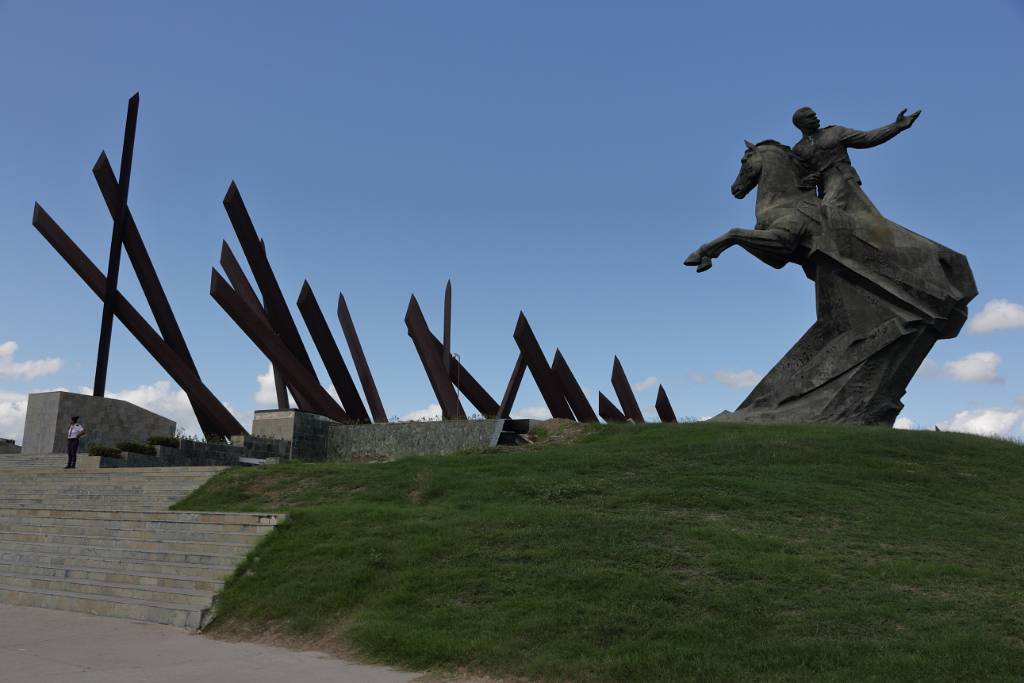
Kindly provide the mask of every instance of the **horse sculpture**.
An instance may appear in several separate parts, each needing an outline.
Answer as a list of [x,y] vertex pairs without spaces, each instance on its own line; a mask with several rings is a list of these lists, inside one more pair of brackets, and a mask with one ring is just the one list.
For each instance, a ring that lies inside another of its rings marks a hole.
[[788,147],[770,139],[755,145],[747,142],[739,173],[732,186],[732,194],[740,200],[757,186],[755,229],[734,228],[696,250],[683,263],[704,273],[728,247],[739,246],[775,269],[796,262],[816,285],[817,321],[761,381],[736,411],[721,413],[715,420],[762,422],[832,422],[892,425],[904,405],[900,401],[910,380],[937,340],[955,337],[967,319],[967,304],[978,293],[966,257],[892,222],[880,214],[865,196],[853,211],[821,206],[814,188],[801,186],[799,169]]

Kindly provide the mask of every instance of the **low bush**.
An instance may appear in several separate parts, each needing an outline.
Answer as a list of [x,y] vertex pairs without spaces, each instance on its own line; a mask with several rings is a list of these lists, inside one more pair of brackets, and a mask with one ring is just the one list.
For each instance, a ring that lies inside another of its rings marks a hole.
[[117,444],[117,448],[122,451],[146,455],[156,455],[156,451],[153,446],[136,442],[129,442],[122,442]]
[[160,436],[152,436],[147,439],[147,443],[151,446],[161,446],[173,448],[180,448],[180,440],[178,437]]
[[91,456],[102,457],[122,457],[121,449],[112,447],[99,445],[100,446],[92,446],[89,450],[88,454]]

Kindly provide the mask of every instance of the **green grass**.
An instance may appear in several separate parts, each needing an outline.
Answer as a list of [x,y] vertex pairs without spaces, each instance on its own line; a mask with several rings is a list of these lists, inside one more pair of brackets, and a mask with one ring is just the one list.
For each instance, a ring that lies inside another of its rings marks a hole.
[[956,434],[848,427],[685,424],[599,427],[578,442],[378,464],[289,465],[231,470],[218,476],[176,507],[201,510],[287,510],[290,520],[263,542],[228,584],[218,603],[220,629],[271,630],[348,649],[368,659],[420,670],[458,670],[543,680],[646,681],[773,681],[1024,680],[1024,448],[1014,443]]

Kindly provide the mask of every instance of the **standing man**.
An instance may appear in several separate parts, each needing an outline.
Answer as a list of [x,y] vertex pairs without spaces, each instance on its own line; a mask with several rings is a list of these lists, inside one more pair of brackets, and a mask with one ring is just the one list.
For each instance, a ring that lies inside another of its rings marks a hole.
[[84,427],[78,421],[80,416],[72,416],[71,423],[68,432],[67,450],[68,458],[68,463],[64,469],[74,469],[76,466],[77,454],[79,446],[80,438],[85,432]]

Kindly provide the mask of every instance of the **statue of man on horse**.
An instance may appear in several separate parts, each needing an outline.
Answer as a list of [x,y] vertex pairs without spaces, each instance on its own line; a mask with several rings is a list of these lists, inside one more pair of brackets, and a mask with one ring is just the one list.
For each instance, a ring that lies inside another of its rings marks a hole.
[[720,420],[805,422],[810,421],[892,424],[902,407],[900,399],[913,375],[936,340],[955,337],[967,318],[967,303],[978,293],[966,257],[886,219],[864,193],[847,151],[880,145],[912,126],[922,112],[906,115],[904,109],[891,124],[866,132],[834,125],[822,128],[814,111],[804,106],[793,114],[793,122],[803,135],[792,148],[772,140],[747,144],[731,194],[741,199],[757,186],[754,229],[733,228],[690,254],[683,263],[704,273],[729,246],[739,246],[775,269],[796,262],[816,285],[818,320],[733,413],[723,413]]

